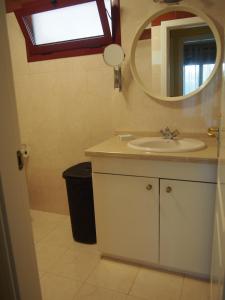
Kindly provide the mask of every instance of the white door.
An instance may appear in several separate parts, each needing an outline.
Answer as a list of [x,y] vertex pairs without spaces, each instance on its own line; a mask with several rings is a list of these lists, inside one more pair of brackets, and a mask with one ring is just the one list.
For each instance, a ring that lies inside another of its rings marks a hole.
[[201,275],[209,278],[210,272],[211,252],[213,225],[214,199],[216,185],[211,183],[193,182],[174,180],[168,180],[162,179],[160,182],[160,264],[173,269]]
[[213,251],[212,258],[211,281],[211,300],[220,300],[225,299],[224,286],[225,259],[225,68],[223,74],[223,89],[221,99],[221,118],[219,134],[219,156],[218,167],[217,190],[217,196],[215,210],[214,230]]
[[41,300],[41,295],[33,239],[32,235],[31,220],[29,212],[28,197],[25,178],[24,171],[18,169],[17,157],[16,154],[20,147],[20,141],[18,128],[17,115],[10,58],[6,24],[4,1],[0,0],[0,96],[0,135],[1,139],[0,154],[0,250],[0,274],[0,300]]
[[159,180],[152,178],[129,176],[102,174],[93,174],[95,209],[98,246],[102,253],[128,259],[153,263],[158,263],[159,215]]

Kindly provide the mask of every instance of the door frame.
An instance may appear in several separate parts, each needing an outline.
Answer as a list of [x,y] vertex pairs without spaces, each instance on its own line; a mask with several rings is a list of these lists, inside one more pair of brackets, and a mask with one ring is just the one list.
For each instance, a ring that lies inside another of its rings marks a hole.
[[27,187],[24,170],[18,170],[17,152],[21,147],[15,94],[14,89],[13,76],[11,64],[9,44],[7,31],[5,5],[4,0],[0,0],[0,44],[2,45],[0,59],[0,88],[1,92],[0,97],[0,135],[1,139],[0,156],[0,177],[1,181],[0,190],[0,252],[1,272],[4,276],[0,276],[0,286],[5,287],[0,289],[0,299],[15,300],[41,300],[41,291],[34,245]]

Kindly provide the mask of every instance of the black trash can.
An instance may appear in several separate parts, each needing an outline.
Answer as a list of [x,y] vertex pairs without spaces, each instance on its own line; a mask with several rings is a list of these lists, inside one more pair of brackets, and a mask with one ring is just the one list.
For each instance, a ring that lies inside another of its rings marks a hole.
[[96,243],[95,215],[94,214],[93,190],[92,187],[92,171],[90,162],[84,162],[71,167],[63,172],[63,177],[66,181],[68,200],[71,220],[72,230],[74,240],[79,242],[88,244],[92,244]]

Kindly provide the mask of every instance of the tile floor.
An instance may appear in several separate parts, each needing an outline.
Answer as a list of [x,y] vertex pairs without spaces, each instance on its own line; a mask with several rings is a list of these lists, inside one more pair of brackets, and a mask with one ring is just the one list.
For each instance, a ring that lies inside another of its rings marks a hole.
[[74,242],[72,238],[70,221],[69,217],[56,214],[32,210],[31,213],[34,236],[43,300],[139,300],[143,299],[154,300],[209,300],[209,284],[205,282],[192,279],[185,277],[161,272],[125,264],[105,259],[101,259],[98,251],[96,245],[85,245]]

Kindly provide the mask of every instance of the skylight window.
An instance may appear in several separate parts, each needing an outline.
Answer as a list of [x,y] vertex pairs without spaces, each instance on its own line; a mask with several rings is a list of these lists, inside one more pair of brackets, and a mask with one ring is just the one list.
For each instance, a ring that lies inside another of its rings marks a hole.
[[104,0],[107,14],[108,21],[109,23],[110,29],[111,35],[112,33],[112,17],[111,4],[111,0]]
[[67,0],[47,1],[41,0],[25,4],[22,8],[15,11],[16,16],[25,37],[27,51],[28,61],[32,61],[64,57],[97,53],[101,53],[108,44],[115,43],[120,43],[120,27],[119,4],[119,0],[114,0],[112,5],[112,0]]
[[82,39],[86,38],[99,36],[103,36],[104,34],[97,6],[96,1],[87,3],[63,8],[40,13],[34,14],[32,16],[32,20],[34,36],[35,44],[38,45],[73,40]]

